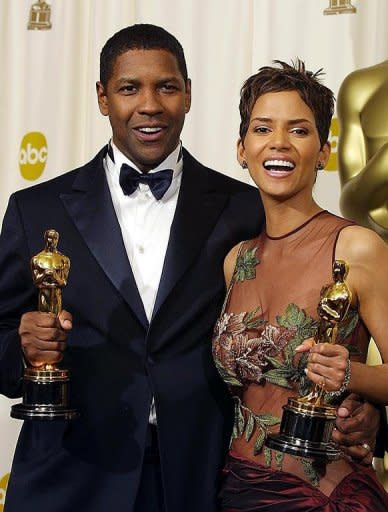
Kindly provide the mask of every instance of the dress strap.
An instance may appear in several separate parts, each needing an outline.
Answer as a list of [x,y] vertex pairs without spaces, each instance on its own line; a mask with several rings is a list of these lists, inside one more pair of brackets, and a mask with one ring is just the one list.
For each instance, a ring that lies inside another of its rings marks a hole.
[[242,241],[240,244],[238,252],[236,258],[232,276],[229,284],[223,304],[221,312],[221,315],[223,315],[227,306],[228,306],[230,295],[234,285],[236,278],[235,280],[236,272],[236,267],[239,256],[240,257],[242,249],[246,242]]
[[346,219],[342,219],[344,220],[344,224],[340,226],[336,234],[333,246],[332,255],[332,264],[333,266],[334,262],[336,259],[335,255],[336,251],[337,243],[340,235],[343,230],[344,229],[350,226],[358,225],[354,222]]

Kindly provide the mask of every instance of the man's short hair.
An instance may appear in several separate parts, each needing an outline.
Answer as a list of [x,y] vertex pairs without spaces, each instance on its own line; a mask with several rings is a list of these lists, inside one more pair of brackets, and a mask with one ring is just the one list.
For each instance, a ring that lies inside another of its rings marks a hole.
[[112,74],[114,63],[118,56],[130,50],[136,50],[143,49],[147,50],[156,49],[160,49],[168,51],[176,58],[179,69],[186,83],[188,77],[187,68],[183,48],[177,39],[171,34],[161,27],[150,24],[136,24],[120,30],[116,33],[107,41],[102,49],[100,56],[100,81],[105,89]]

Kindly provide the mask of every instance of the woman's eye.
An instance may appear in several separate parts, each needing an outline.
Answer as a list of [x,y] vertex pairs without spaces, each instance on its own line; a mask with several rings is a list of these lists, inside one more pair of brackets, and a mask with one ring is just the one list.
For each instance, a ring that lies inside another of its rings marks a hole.
[[264,126],[259,126],[254,128],[254,132],[259,133],[267,133],[269,132],[269,128],[268,128]]
[[306,135],[308,134],[308,130],[304,128],[295,128],[291,130],[291,132],[296,134],[299,135]]

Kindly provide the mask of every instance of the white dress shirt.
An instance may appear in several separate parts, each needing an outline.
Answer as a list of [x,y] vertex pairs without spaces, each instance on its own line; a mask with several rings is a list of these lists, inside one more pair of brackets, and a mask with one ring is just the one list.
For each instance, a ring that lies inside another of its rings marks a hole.
[[[122,236],[128,257],[148,321],[151,320],[162,271],[172,223],[176,208],[181,181],[183,164],[181,156],[181,144],[157,167],[147,172],[151,173],[166,169],[173,169],[173,178],[169,188],[160,200],[155,199],[147,184],[141,183],[134,193],[128,196],[124,195],[119,182],[120,170],[123,163],[130,165],[140,173],[141,171],[111,142],[111,150],[113,150],[113,159],[107,154],[104,161],[104,166],[113,204],[121,230]],[[150,423],[156,424],[154,401],[152,401],[150,416]]]

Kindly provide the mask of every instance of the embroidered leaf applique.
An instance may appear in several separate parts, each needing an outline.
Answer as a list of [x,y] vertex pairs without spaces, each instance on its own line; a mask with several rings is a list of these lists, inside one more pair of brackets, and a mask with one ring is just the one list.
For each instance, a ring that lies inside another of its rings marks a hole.
[[264,446],[264,448],[263,453],[264,451],[265,464],[267,467],[271,467],[272,463],[272,450],[266,446]]
[[249,330],[257,329],[257,328],[265,323],[264,319],[257,318],[256,316],[258,312],[261,309],[259,305],[258,307],[251,311],[246,313],[243,320],[245,327]]
[[278,470],[282,470],[283,462],[285,453],[279,451],[275,451],[275,463]]
[[264,429],[260,429],[257,436],[254,447],[254,455],[257,455],[261,450],[265,440],[266,434],[265,430]]
[[301,357],[298,364],[297,370],[297,374],[295,379],[299,384],[299,393],[302,397],[306,395],[310,392],[311,386],[311,382],[306,375],[305,371],[304,371],[307,366],[308,354],[304,353]]
[[292,385],[288,381],[293,377],[295,373],[295,369],[293,366],[286,364],[278,359],[268,356],[267,355],[266,359],[273,367],[272,369],[264,373],[263,377],[267,381],[285,388],[291,389]]
[[230,386],[238,387],[242,387],[242,383],[237,379],[236,375],[229,370],[229,371],[224,368],[216,357],[213,356],[214,361],[217,369],[220,375],[224,382]]
[[268,468],[272,466],[273,458],[273,452],[275,455],[275,463],[277,470],[282,470],[284,457],[285,455],[284,453],[276,450],[273,450],[265,446],[263,451],[264,453],[265,464]]
[[245,429],[245,438],[248,443],[252,435],[255,425],[255,421],[253,415],[249,415],[248,418]]
[[255,414],[249,411],[254,417],[258,431],[258,432],[254,447],[254,455],[257,455],[261,450],[270,430],[268,427],[274,426],[280,423],[280,418],[269,414]]
[[294,331],[294,338],[289,342],[284,351],[284,356],[287,362],[291,362],[293,360],[295,353],[295,349],[302,341],[315,335],[317,327],[317,321],[310,317],[300,308],[295,304],[292,303],[287,306],[285,314],[276,317],[277,323],[281,326],[285,327]]
[[256,276],[256,265],[260,263],[260,261],[256,255],[257,247],[255,247],[250,249],[246,249],[242,254],[238,255],[236,260],[235,273],[235,280],[241,282],[247,280],[254,279]]
[[303,468],[305,474],[310,483],[314,486],[317,487],[319,486],[320,478],[318,473],[314,467],[313,465],[313,461],[309,459],[301,458],[300,458]]
[[261,450],[270,429],[268,428],[280,424],[281,419],[270,414],[256,414],[246,407],[242,405],[240,398],[236,396],[234,397],[235,405],[235,418],[231,441],[238,437],[244,436],[247,442],[252,438],[255,426],[257,429],[257,435],[254,446],[254,455],[258,454]]
[[266,360],[271,364],[272,368],[262,375],[267,381],[285,388],[292,389],[292,382],[298,382],[305,395],[309,388],[309,382],[305,374],[304,369],[307,364],[307,358],[302,355],[298,364],[294,364],[295,348],[306,339],[314,336],[317,328],[317,322],[296,305],[292,303],[288,305],[284,314],[277,316],[276,320],[280,327],[287,329],[292,335],[284,349],[283,354],[284,359],[266,356]]

